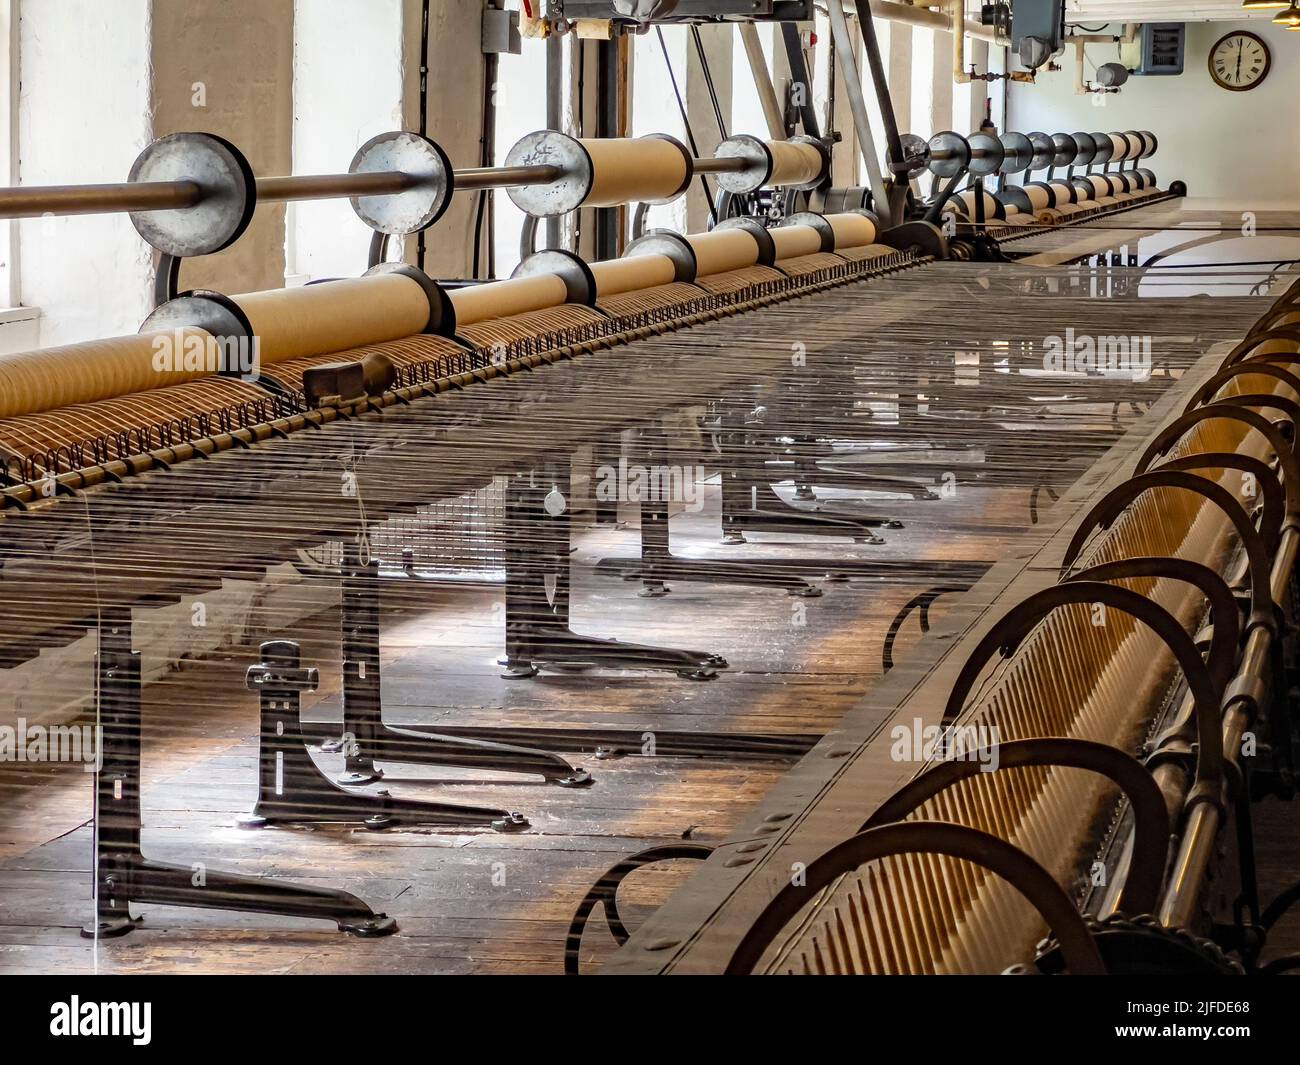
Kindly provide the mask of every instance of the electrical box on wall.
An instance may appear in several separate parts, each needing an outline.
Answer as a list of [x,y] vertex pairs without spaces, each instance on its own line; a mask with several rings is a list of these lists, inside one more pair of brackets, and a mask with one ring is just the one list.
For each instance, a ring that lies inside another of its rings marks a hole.
[[1032,70],[1044,64],[1064,47],[1064,0],[1011,0],[1011,30],[1012,46],[1023,66]]
[[1185,25],[1180,23],[1147,23],[1142,25],[1140,38],[1141,44],[1141,59],[1134,73],[1141,75],[1178,75],[1184,72]]

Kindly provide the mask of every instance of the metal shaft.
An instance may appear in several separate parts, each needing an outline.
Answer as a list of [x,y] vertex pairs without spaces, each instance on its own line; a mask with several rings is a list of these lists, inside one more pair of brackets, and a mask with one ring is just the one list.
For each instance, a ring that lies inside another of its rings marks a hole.
[[559,167],[548,165],[532,166],[470,168],[455,171],[454,184],[455,191],[478,190],[544,184],[554,181],[563,174]]
[[749,161],[739,156],[732,157],[702,158],[694,160],[694,171],[698,174],[707,174],[741,172],[747,169],[749,165]]
[[270,177],[256,179],[258,202],[276,202],[391,194],[401,192],[420,184],[420,178],[402,172],[386,171],[367,173]]
[[[1158,913],[1159,922],[1167,927],[1188,927],[1196,914],[1207,870],[1214,856],[1217,837],[1224,818],[1218,806],[1203,802],[1193,807],[1189,813],[1167,889]],[[1270,660],[1274,652],[1272,631],[1261,626],[1253,629],[1247,639],[1237,677],[1271,677]],[[1289,526],[1284,530],[1271,574],[1271,591],[1274,603],[1283,602],[1300,550],[1300,532]],[[1250,707],[1237,700],[1223,717],[1224,755],[1234,763],[1238,759],[1244,734],[1251,725]]]
[[180,209],[195,206],[204,196],[198,183],[187,181],[165,182],[17,187],[0,189],[0,218],[17,218],[47,215],[72,215]]

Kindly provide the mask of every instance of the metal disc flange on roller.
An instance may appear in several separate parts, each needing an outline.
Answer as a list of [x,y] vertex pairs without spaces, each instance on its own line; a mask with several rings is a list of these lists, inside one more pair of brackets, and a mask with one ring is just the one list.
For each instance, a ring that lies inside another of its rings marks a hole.
[[1035,210],[1033,203],[1025,189],[1020,186],[1009,185],[998,194],[998,198],[1005,206],[1017,208],[1022,214],[1033,214]]
[[[900,146],[902,154],[902,162],[906,168],[906,173],[909,178],[914,178],[927,170],[931,164],[931,152],[930,145],[922,138],[915,134],[908,133],[900,136]],[[896,161],[892,157],[892,147],[889,154],[890,170],[894,169],[893,165]]]
[[824,216],[811,212],[796,212],[789,215],[782,221],[781,226],[804,226],[812,229],[817,232],[821,241],[821,252],[832,252],[835,247],[835,235],[833,227]]
[[541,130],[525,136],[511,148],[505,159],[505,167],[555,167],[560,173],[554,181],[510,187],[507,192],[515,205],[528,214],[538,217],[546,217],[564,214],[576,209],[585,201],[594,181],[594,165],[588,152],[577,139],[553,130]]
[[422,332],[427,335],[454,336],[456,327],[455,310],[445,289],[419,268],[403,262],[384,262],[368,269],[363,276],[395,273],[409,278],[419,284],[429,302],[430,316]]
[[673,263],[675,271],[674,282],[693,282],[698,274],[696,252],[682,235],[668,229],[655,229],[647,232],[629,243],[625,248],[624,257],[647,254],[657,254],[666,257]]
[[1027,169],[1030,172],[1047,168],[1053,165],[1057,152],[1053,137],[1040,132],[1032,132],[1026,135],[1032,147],[1031,162]]
[[742,229],[750,234],[758,245],[758,257],[756,265],[771,266],[776,262],[776,246],[771,234],[763,224],[751,217],[734,217],[720,221],[714,230]]
[[1001,166],[1002,173],[1017,174],[1029,170],[1035,158],[1035,149],[1029,137],[1019,132],[1008,132],[1002,134],[999,139],[1005,152]]
[[1005,151],[1001,140],[989,134],[975,133],[968,140],[971,157],[968,169],[972,175],[983,176],[996,172],[1002,165]]
[[1112,159],[1114,147],[1109,135],[1105,133],[1091,133],[1090,136],[1096,148],[1096,152],[1092,160],[1092,164],[1105,164]]
[[966,139],[954,131],[943,131],[932,136],[928,143],[930,158],[929,170],[939,178],[953,177],[971,162],[970,145]]
[[128,180],[132,182],[191,182],[197,187],[195,204],[177,209],[131,213],[129,217],[136,230],[154,249],[177,258],[211,254],[231,245],[247,228],[256,206],[256,179],[244,155],[230,142],[213,134],[185,132],[165,136],[148,145],[132,165]]
[[1097,146],[1091,134],[1084,132],[1078,132],[1070,136],[1076,146],[1076,154],[1070,164],[1074,165],[1088,165],[1093,162],[1097,151]]
[[762,188],[770,178],[774,164],[771,152],[765,143],[757,137],[746,134],[738,134],[722,140],[714,154],[716,158],[741,158],[747,163],[743,170],[732,172],[722,172],[713,176],[720,190],[734,194],[746,194]]
[[397,193],[356,197],[350,201],[357,215],[374,231],[395,236],[403,236],[426,229],[440,218],[450,203],[454,181],[452,163],[439,145],[417,133],[398,131],[379,135],[366,142],[356,153],[349,168],[349,173],[398,172],[409,175],[411,186]]
[[512,273],[511,278],[535,276],[548,274],[558,276],[565,284],[567,291],[567,302],[593,307],[597,297],[597,284],[589,266],[579,255],[563,250],[544,250],[530,255],[519,264]]
[[[259,372],[252,324],[243,309],[229,297],[211,290],[192,290],[160,305],[141,324],[138,333],[164,332],[189,328],[201,329],[212,335],[218,345],[222,364],[215,370],[222,376],[256,377]],[[180,352],[175,356],[180,357],[186,353]]]
[[673,145],[682,155],[685,163],[685,172],[681,183],[671,194],[661,199],[643,201],[649,203],[670,203],[688,190],[694,178],[694,158],[692,153],[684,143],[671,135],[660,133],[646,135],[645,139],[659,140]]
[[1139,136],[1144,143],[1144,149],[1139,158],[1149,158],[1156,152],[1158,144],[1157,140],[1154,134],[1149,131],[1139,131]]
[[1073,135],[1062,133],[1052,134],[1051,139],[1055,153],[1052,159],[1052,166],[1057,167],[1069,166],[1074,164],[1080,153],[1080,148]]

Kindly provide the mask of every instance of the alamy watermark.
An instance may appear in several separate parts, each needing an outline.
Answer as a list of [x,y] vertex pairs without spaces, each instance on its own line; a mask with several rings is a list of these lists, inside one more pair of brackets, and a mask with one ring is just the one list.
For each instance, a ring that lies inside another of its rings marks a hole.
[[96,772],[102,765],[102,738],[99,726],[90,724],[49,726],[27,723],[25,718],[19,717],[14,725],[0,725],[0,762],[64,762],[81,764],[85,772]]
[[603,464],[595,469],[595,498],[601,502],[667,502],[684,504],[688,509],[695,510],[702,506],[701,482],[709,475],[703,466],[687,465],[650,465],[630,464],[626,458],[620,458],[617,465]]
[[1152,368],[1152,345],[1150,335],[1118,336],[1114,335],[1096,336],[1076,334],[1072,327],[1067,327],[1064,336],[1046,336],[1043,341],[1044,354],[1043,367],[1047,372],[1083,374],[1093,376],[1107,376],[1126,377],[1136,382],[1150,380]]
[[83,1001],[74,994],[69,1000],[56,1002],[51,1005],[50,1034],[56,1037],[103,1037],[130,1038],[134,1046],[145,1046],[151,1042],[151,1018],[152,1004],[148,1002],[111,1002]]
[[998,769],[998,745],[1001,741],[996,725],[979,724],[969,725],[926,725],[921,717],[915,717],[910,724],[896,724],[890,731],[891,745],[890,754],[893,761],[923,763],[935,761],[979,761],[981,772],[992,772]]
[[159,374],[215,374],[225,376],[237,376],[250,381],[256,380],[260,374],[260,337],[230,336],[221,337],[177,328],[169,333],[160,333],[153,338],[152,368]]

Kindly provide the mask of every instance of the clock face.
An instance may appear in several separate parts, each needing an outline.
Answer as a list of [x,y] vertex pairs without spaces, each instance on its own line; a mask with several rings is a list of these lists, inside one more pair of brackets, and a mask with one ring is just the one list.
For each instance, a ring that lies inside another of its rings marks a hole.
[[1271,63],[1270,53],[1264,41],[1254,34],[1242,30],[1224,36],[1212,48],[1209,55],[1209,70],[1214,81],[1222,87],[1231,91],[1246,91],[1259,85],[1268,74]]

